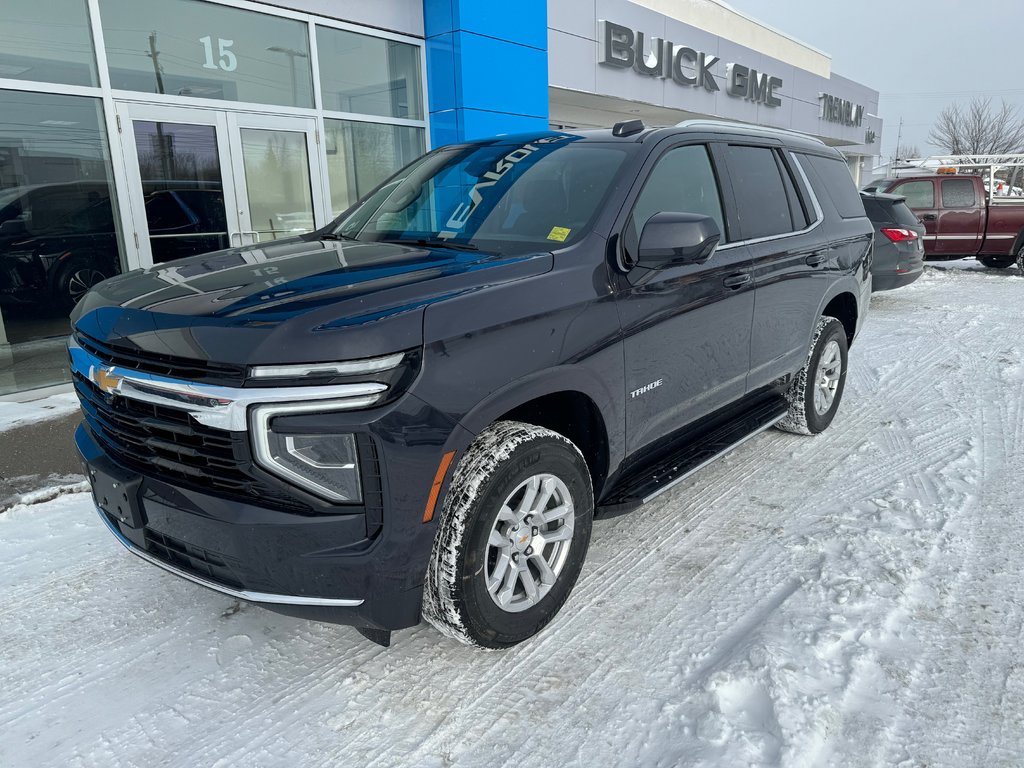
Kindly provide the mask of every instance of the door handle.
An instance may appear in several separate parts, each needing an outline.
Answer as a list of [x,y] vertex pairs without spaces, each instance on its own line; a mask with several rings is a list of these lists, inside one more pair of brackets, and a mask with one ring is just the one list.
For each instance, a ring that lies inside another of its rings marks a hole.
[[751,281],[751,275],[748,273],[739,273],[737,274],[731,275],[723,279],[724,286],[731,288],[737,288]]
[[806,257],[805,262],[808,266],[815,267],[819,266],[824,263],[826,259],[824,254],[819,252],[817,253],[813,253]]
[[937,214],[924,214],[921,218],[922,221],[933,221],[937,220]]

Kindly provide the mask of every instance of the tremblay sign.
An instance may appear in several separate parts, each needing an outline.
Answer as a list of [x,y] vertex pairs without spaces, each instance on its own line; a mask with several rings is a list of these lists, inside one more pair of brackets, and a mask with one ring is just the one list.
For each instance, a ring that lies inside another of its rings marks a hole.
[[[721,90],[712,72],[712,67],[720,61],[719,57],[655,37],[648,47],[644,33],[603,19],[601,23],[603,35],[602,57],[598,63],[608,66],[633,69],[641,75],[670,79],[682,86],[701,87],[711,92]],[[737,63],[727,63],[726,68],[726,91],[729,95],[774,107],[780,106],[782,101],[774,92],[783,87],[783,80]]]
[[819,118],[832,122],[853,127],[862,127],[865,108],[850,101],[821,92],[819,96],[820,107],[819,112]]

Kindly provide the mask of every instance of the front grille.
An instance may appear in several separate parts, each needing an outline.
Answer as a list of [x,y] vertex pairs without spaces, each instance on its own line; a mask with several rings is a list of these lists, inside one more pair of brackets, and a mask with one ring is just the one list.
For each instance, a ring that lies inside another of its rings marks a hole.
[[231,566],[236,564],[223,555],[195,546],[147,528],[145,532],[145,550],[161,560],[185,571],[214,581],[222,585],[239,590],[245,587],[238,581]]
[[137,350],[131,350],[99,341],[76,330],[75,340],[84,350],[114,366],[187,381],[210,383],[225,386],[243,386],[248,371],[245,366],[211,362]]
[[152,474],[175,484],[203,492],[290,511],[310,512],[307,505],[268,485],[246,471],[251,465],[244,433],[233,433],[204,426],[194,420],[183,410],[137,401],[119,396],[107,397],[87,379],[76,373],[73,381],[88,424],[103,448],[124,465],[143,474]]

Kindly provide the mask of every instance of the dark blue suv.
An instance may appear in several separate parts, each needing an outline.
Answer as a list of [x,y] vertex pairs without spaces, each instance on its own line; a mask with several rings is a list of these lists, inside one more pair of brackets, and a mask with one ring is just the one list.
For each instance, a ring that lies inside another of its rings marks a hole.
[[272,244],[221,251],[115,277],[94,288],[76,307],[70,359],[86,420],[76,433],[102,519],[126,548],[159,567],[223,593],[287,613],[352,624],[378,643],[425,618],[450,636],[489,647],[508,647],[540,631],[568,598],[586,555],[594,516],[625,514],[761,430],[774,426],[808,435],[826,429],[840,405],[847,368],[847,352],[865,318],[871,289],[872,228],[842,156],[822,143],[791,133],[699,120],[656,130],[633,121],[602,131],[509,136],[438,148],[410,164],[321,231]]

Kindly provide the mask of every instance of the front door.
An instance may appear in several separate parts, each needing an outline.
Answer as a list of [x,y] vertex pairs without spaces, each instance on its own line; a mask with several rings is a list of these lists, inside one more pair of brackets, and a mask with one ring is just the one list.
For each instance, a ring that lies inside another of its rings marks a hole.
[[627,256],[634,261],[644,225],[655,213],[666,211],[704,214],[715,220],[723,234],[723,246],[704,263],[673,266],[656,271],[634,266],[616,297],[625,343],[627,450],[632,453],[744,395],[750,359],[750,342],[754,303],[749,252],[745,246],[725,244],[723,206],[708,146],[698,144],[672,147],[658,157],[623,226],[621,235]]
[[316,123],[313,118],[265,116],[211,109],[125,103],[117,104],[123,151],[128,171],[129,201],[134,231],[128,238],[129,265],[145,267],[223,248],[267,242],[307,232],[326,223],[326,199],[316,141]]

